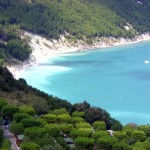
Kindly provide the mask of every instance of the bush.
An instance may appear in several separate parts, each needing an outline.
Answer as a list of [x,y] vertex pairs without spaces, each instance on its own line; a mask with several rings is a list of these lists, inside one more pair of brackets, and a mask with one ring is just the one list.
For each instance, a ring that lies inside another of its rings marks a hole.
[[122,142],[118,142],[112,146],[112,150],[131,150],[131,147],[126,143]]
[[72,136],[70,137],[76,138],[80,136],[83,137],[90,137],[92,133],[91,129],[87,129],[85,128],[83,129],[75,129],[71,130],[70,134]]
[[71,116],[68,114],[61,114],[63,115],[58,115],[57,117],[57,121],[60,123],[70,123],[71,121]]
[[72,117],[71,119],[71,123],[75,124],[78,123],[82,123],[86,121],[82,118],[78,117]]
[[21,61],[22,61],[26,60],[29,56],[30,53],[29,48],[29,47],[19,40],[15,39],[11,39],[13,40],[9,40],[7,44],[7,52],[15,58]]
[[29,127],[31,128],[26,128],[24,132],[25,137],[26,141],[30,141],[35,143],[42,147],[44,147],[48,145],[52,145],[56,144],[56,143],[53,137],[50,136],[48,132],[45,128],[35,127]]
[[113,137],[107,136],[102,136],[104,137],[100,137],[97,141],[97,145],[99,149],[106,150],[111,150],[113,146],[113,145],[117,143],[117,139]]
[[17,122],[18,124],[22,119],[26,118],[29,118],[31,116],[27,113],[17,113],[13,115],[13,120]]
[[56,115],[68,114],[67,110],[65,109],[67,108],[61,108],[60,109],[56,109],[52,112],[55,116]]
[[10,150],[11,148],[11,141],[10,143],[9,139],[4,139],[3,143],[2,144],[1,150]]
[[40,146],[32,142],[27,142],[29,143],[22,143],[21,146],[21,150],[40,150]]
[[72,124],[61,124],[60,127],[60,129],[63,133],[68,134],[69,134],[72,129],[74,128]]
[[82,128],[90,128],[91,130],[91,125],[88,123],[84,122],[82,123],[77,123],[76,126],[77,129]]
[[22,120],[21,123],[23,123],[24,127],[26,128],[35,126],[42,127],[43,125],[43,123],[42,123],[36,119],[34,118],[26,118]]
[[2,107],[5,105],[7,105],[7,101],[3,99],[0,99],[0,113],[2,111]]
[[27,113],[32,116],[35,115],[35,111],[33,107],[31,106],[21,106],[20,108],[20,112],[25,113]]
[[19,108],[15,106],[9,105],[5,105],[4,107],[3,105],[2,112],[4,117],[7,118],[12,119],[14,114],[18,112],[19,110]]
[[85,112],[74,111],[72,114],[72,117],[77,117],[84,118],[85,116]]
[[58,144],[62,146],[64,149],[65,150],[70,150],[70,148],[67,143],[66,143],[62,137],[58,137],[56,140]]
[[109,133],[106,131],[96,131],[92,134],[92,138],[96,140],[101,137],[105,136],[109,136]]
[[145,125],[143,126],[139,126],[138,129],[142,131],[146,134],[147,137],[150,136],[150,126],[149,125]]
[[44,128],[46,129],[50,136],[57,137],[61,136],[60,135],[60,126],[56,124],[47,124],[47,126],[46,124]]
[[106,125],[104,121],[96,121],[92,124],[95,130],[106,130]]
[[116,131],[113,133],[114,137],[119,138],[117,139],[121,140],[125,138],[127,138],[127,133],[123,131]]
[[122,124],[118,121],[115,120],[111,126],[111,128],[110,129],[114,131],[121,131],[122,129]]
[[23,123],[19,123],[13,122],[10,127],[10,131],[14,134],[16,135],[21,134],[23,134],[24,130],[24,128]]
[[144,141],[146,137],[144,132],[139,130],[136,130],[132,132],[131,136],[134,141],[137,142],[137,141],[142,142]]
[[46,129],[45,128],[35,127],[29,127],[31,128],[26,128],[24,132],[25,136],[26,136],[31,140],[37,139],[38,138],[39,139],[44,137],[44,135],[45,137],[47,133],[48,133]]
[[136,142],[132,150],[150,150],[150,143],[147,141],[143,142]]
[[46,114],[41,117],[49,123],[55,123],[57,120],[56,116],[57,118],[57,116],[53,114]]
[[94,145],[95,141],[94,139],[85,137],[77,137],[74,141],[77,149],[84,149],[93,150]]

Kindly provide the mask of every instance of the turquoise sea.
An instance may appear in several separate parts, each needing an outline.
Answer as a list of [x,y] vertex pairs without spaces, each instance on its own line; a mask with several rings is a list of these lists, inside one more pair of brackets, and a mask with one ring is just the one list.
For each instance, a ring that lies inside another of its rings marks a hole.
[[111,48],[100,49],[62,55],[46,60],[38,65],[29,68],[24,71],[21,77],[27,80],[28,84],[29,84],[47,93],[67,100],[73,103],[81,102],[85,100],[93,106],[100,107],[107,110],[111,115],[120,121],[124,124],[129,123],[146,124],[150,124],[150,41],[146,41],[148,42],[143,42],[124,46],[120,46]]

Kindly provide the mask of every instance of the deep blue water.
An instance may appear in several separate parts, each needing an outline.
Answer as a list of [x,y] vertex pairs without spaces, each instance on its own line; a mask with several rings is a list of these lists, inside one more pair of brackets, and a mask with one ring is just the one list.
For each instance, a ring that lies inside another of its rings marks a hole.
[[36,66],[31,67],[24,71],[22,77],[26,79],[29,84],[39,89],[48,93],[69,101],[73,103],[81,102],[85,100],[89,102],[92,105],[101,107],[106,110],[114,117],[119,120],[124,124],[132,122],[132,123],[143,124],[150,124],[150,60],[150,42],[143,42],[130,45],[104,49],[98,50],[94,50],[63,55],[48,60]]

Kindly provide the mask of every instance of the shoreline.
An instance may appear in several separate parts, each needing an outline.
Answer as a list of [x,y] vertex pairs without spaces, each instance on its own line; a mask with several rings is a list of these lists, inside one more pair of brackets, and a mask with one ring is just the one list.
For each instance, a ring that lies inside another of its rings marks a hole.
[[49,40],[45,38],[38,35],[37,35],[27,32],[26,31],[22,37],[22,39],[27,39],[30,46],[32,50],[32,52],[30,55],[28,60],[23,62],[18,62],[20,63],[16,65],[6,66],[13,75],[15,79],[19,79],[24,70],[35,65],[37,65],[41,62],[45,61],[56,56],[62,55],[63,54],[79,52],[88,50],[104,48],[108,48],[112,47],[121,46],[138,43],[144,41],[149,41],[150,39],[150,33],[146,33],[135,37],[132,39],[127,39],[121,38],[117,39],[112,37],[108,38],[103,37],[101,38],[97,38],[93,39],[94,41],[92,45],[89,45],[83,41],[79,40],[75,43],[72,42],[67,39],[62,35],[60,35],[60,39],[56,40],[52,39]]

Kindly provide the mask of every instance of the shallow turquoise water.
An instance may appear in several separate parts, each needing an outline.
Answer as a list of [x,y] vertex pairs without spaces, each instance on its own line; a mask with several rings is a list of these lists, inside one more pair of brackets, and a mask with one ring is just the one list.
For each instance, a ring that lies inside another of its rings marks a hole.
[[134,44],[130,45],[91,51],[62,55],[44,62],[38,65],[39,66],[34,66],[24,71],[22,77],[26,79],[29,84],[39,89],[48,93],[70,101],[72,103],[81,102],[86,99],[91,105],[101,107],[105,109],[114,117],[119,120],[124,124],[131,122],[139,124],[150,124],[150,64],[148,60],[150,60],[150,42],[141,42],[143,43]]

